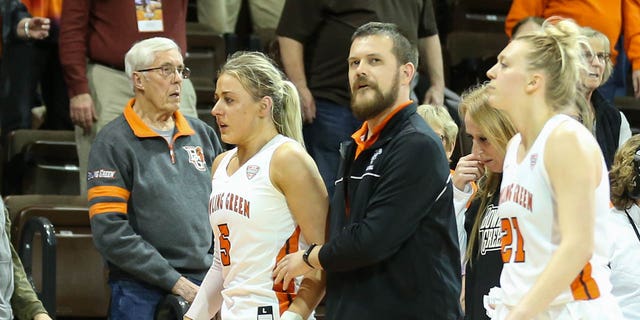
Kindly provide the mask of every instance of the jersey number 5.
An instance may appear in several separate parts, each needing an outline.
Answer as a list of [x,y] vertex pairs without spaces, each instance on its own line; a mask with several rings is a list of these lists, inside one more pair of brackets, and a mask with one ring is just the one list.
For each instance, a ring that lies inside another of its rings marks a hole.
[[219,238],[220,250],[220,254],[221,262],[223,266],[229,266],[231,262],[230,255],[231,244],[229,240],[229,229],[227,224],[219,224],[218,228],[220,232]]
[[[524,262],[525,260],[524,241],[521,233],[519,228],[518,221],[516,217],[509,218],[505,218],[501,219],[501,228],[502,232],[501,245],[501,253],[502,259],[504,263],[516,262],[517,263]],[[515,248],[513,247],[514,233],[516,237],[517,241]],[[515,251],[515,256],[512,262],[512,254],[515,249]]]

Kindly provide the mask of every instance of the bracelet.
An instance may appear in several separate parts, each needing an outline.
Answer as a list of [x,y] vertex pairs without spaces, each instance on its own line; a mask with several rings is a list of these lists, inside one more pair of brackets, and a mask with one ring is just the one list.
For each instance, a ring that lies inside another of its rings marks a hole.
[[315,269],[315,268],[309,261],[309,255],[310,255],[312,251],[317,245],[316,243],[312,243],[309,247],[304,253],[302,257],[304,262],[310,267],[313,269]]
[[29,33],[29,23],[31,19],[30,19],[26,20],[26,21],[24,25],[24,31],[27,39],[30,39],[31,37]]

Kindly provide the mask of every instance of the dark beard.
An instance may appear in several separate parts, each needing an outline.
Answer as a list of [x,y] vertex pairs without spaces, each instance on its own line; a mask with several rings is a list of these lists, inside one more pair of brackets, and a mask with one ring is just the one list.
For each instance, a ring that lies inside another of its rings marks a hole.
[[361,102],[357,102],[355,96],[352,91],[351,100],[351,106],[352,112],[357,119],[361,121],[365,121],[373,118],[379,115],[387,109],[393,107],[398,95],[399,81],[397,73],[392,85],[387,95],[384,95],[380,88],[376,85],[369,84],[369,89],[374,91],[374,98],[371,100],[366,100]]

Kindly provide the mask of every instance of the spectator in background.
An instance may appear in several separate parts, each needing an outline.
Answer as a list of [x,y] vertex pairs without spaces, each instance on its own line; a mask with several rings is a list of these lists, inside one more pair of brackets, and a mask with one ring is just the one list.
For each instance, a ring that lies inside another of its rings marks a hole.
[[[551,0],[513,0],[511,7],[506,19],[505,28],[507,35],[511,38],[513,28],[519,21],[527,17],[532,16],[547,18],[554,16],[574,19],[580,26],[590,27],[603,33],[609,40],[609,50],[613,63],[616,64],[618,52],[615,48],[618,41],[623,41],[629,59],[632,63],[633,71],[633,85],[636,98],[640,97],[640,24],[637,17],[640,16],[640,4],[635,0],[581,0],[573,1]],[[626,77],[627,69],[616,69],[617,77]],[[612,101],[614,96],[606,96],[607,100]],[[621,38],[621,31],[624,36]]]
[[[603,154],[608,169],[610,169],[612,164],[615,153],[619,146],[631,137],[631,131],[629,123],[623,113],[618,110],[607,100],[602,95],[598,89],[610,77],[613,67],[611,62],[609,49],[610,47],[608,38],[602,33],[587,27],[583,27],[580,32],[587,37],[589,44],[589,48],[584,48],[583,54],[586,60],[588,69],[582,75],[582,83],[586,101],[589,105],[590,112],[593,123],[588,123],[587,127],[592,128]],[[584,118],[583,121],[591,121]]]
[[327,271],[327,289],[326,312],[327,319],[460,319],[460,260],[448,166],[441,140],[416,112],[416,104],[409,100],[418,51],[394,24],[371,22],[358,28],[354,34],[348,60],[350,85],[352,92],[352,108],[356,116],[365,122],[362,126],[342,148],[343,155],[329,219],[329,239],[327,243],[288,255],[280,261],[274,271],[275,283],[287,286],[292,278],[319,269]]
[[626,50],[628,58],[631,63],[632,73],[632,82],[635,98],[640,98],[640,23],[638,19],[640,15],[640,3],[637,1],[625,1],[622,9],[624,17],[623,23],[624,47]]
[[[458,127],[445,106],[436,106],[425,104],[417,107],[416,113],[421,116],[441,140],[449,163],[451,163],[451,157],[457,141]],[[458,241],[460,248],[460,252],[463,253],[466,246],[467,238],[464,229],[464,209],[469,197],[457,202],[456,189],[454,189],[454,211],[456,219],[458,234]],[[473,192],[476,188],[475,183],[469,192]],[[450,174],[454,175],[454,170],[449,169]]]
[[20,98],[26,95],[32,97],[34,92],[26,92],[23,78],[25,71],[32,66],[33,61],[26,60],[22,57],[25,48],[29,47],[28,42],[45,39],[49,36],[50,20],[44,17],[31,17],[24,4],[17,0],[0,0],[0,19],[2,34],[0,45],[0,55],[1,59],[0,70],[0,126],[3,138],[12,130],[31,127],[30,119],[31,105],[25,109],[14,105]]
[[444,76],[441,49],[431,0],[334,1],[322,0],[310,1],[287,0],[277,31],[279,41],[282,64],[287,75],[296,86],[301,96],[305,126],[303,130],[308,151],[316,161],[330,196],[333,194],[334,182],[340,158],[339,149],[340,143],[349,139],[350,135],[359,128],[361,122],[354,117],[350,108],[349,99],[348,66],[345,62],[348,56],[350,41],[349,36],[360,26],[370,21],[395,22],[412,43],[418,44],[420,55],[420,64],[430,83],[430,87],[423,98],[424,103],[439,105],[444,104]]
[[199,286],[212,262],[212,236],[208,224],[208,197],[211,191],[210,176],[213,159],[222,151],[214,130],[199,119],[184,116],[179,110],[183,82],[191,72],[183,65],[182,52],[175,42],[167,38],[154,37],[137,43],[125,55],[125,71],[130,80],[128,85],[133,88],[134,96],[124,107],[124,112],[105,126],[98,134],[91,148],[88,176],[88,193],[90,221],[95,245],[108,263],[111,292],[110,319],[153,319],[157,304],[169,293],[180,295],[189,302],[193,301]]
[[18,255],[10,241],[10,234],[11,226],[8,213],[0,196],[0,221],[4,221],[0,225],[0,319],[15,319],[52,320],[35,293],[28,279]]
[[611,200],[614,206],[607,222],[609,229],[607,240],[612,246],[612,253],[609,264],[611,271],[612,292],[621,308],[625,319],[640,319],[640,263],[640,204],[640,135],[635,135],[625,142],[616,153],[613,165],[609,174],[611,186]]
[[[286,79],[273,63],[262,54],[239,52],[231,57],[221,69],[217,83],[215,96],[217,101],[212,111],[220,126],[222,141],[237,147],[217,157],[214,163],[209,215],[216,242],[214,261],[187,315],[187,318],[209,320],[220,310],[221,319],[280,319],[297,320],[308,319],[324,294],[324,277],[321,271],[308,272],[295,286],[274,286],[271,272],[278,261],[287,253],[306,250],[309,246],[323,243],[328,206],[327,194],[317,168],[303,146],[300,100],[294,85]],[[229,197],[242,200],[245,205],[238,209],[229,206]]]
[[[231,33],[235,33],[236,27],[243,0],[197,0],[197,8],[198,22],[210,26],[217,34]],[[265,45],[275,37],[275,30],[280,19],[285,0],[250,0],[243,3],[248,3],[254,33],[258,34]]]
[[[29,82],[25,84],[30,92],[35,92],[39,86],[42,97],[42,101],[46,107],[44,122],[40,128],[51,130],[73,130],[73,125],[69,116],[69,100],[60,62],[60,56],[58,52],[58,40],[60,32],[60,17],[62,13],[62,0],[22,0],[32,15],[46,17],[52,22],[48,37],[42,41],[34,42],[32,46],[22,59],[28,59],[31,63],[23,69],[22,73],[28,74]],[[36,106],[33,95],[25,95],[23,98],[27,113],[31,107]],[[19,63],[20,67],[26,64]]]
[[416,111],[427,123],[432,129],[441,139],[448,160],[451,162],[451,156],[455,148],[457,139],[458,127],[445,106],[430,105],[427,104],[418,106]]
[[[460,213],[464,225],[463,232],[469,240],[464,246],[463,259],[465,265],[463,298],[465,309],[465,319],[488,319],[483,303],[484,297],[492,287],[499,285],[501,271],[503,264],[501,256],[501,226],[497,214],[504,158],[507,144],[516,131],[513,125],[505,113],[488,105],[486,86],[480,86],[463,94],[459,109],[461,116],[464,120],[466,133],[470,136],[473,144],[471,153],[461,158],[452,177],[454,188],[454,199],[462,198],[468,200],[473,197],[467,209]],[[477,192],[473,196],[471,185],[477,181]]]
[[[75,126],[80,172],[81,193],[86,193],[87,170],[86,165],[91,144],[97,132],[109,122],[119,116],[128,100],[133,97],[130,81],[124,71],[124,54],[136,41],[157,36],[162,36],[174,39],[182,49],[183,57],[186,51],[186,22],[187,0],[163,1],[161,9],[155,6],[153,13],[149,18],[141,1],[104,1],[74,0],[63,2],[61,22],[60,43],[60,57],[70,99],[70,117]],[[185,79],[180,97],[181,110],[186,115],[197,117],[195,92],[191,80]]]

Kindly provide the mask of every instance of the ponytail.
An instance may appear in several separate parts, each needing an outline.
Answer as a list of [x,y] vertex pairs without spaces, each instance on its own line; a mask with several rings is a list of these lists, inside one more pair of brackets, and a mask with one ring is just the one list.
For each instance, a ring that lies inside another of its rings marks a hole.
[[300,98],[297,90],[293,83],[287,80],[283,80],[283,97],[282,102],[283,110],[281,118],[277,122],[274,118],[278,132],[299,142],[304,147],[304,141],[302,131],[302,119]]

